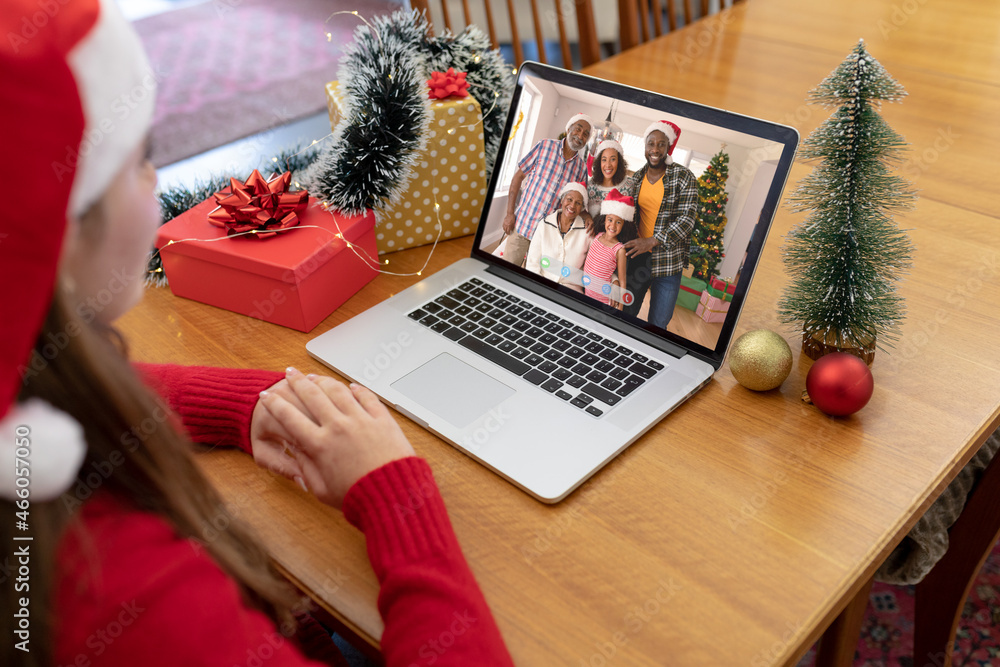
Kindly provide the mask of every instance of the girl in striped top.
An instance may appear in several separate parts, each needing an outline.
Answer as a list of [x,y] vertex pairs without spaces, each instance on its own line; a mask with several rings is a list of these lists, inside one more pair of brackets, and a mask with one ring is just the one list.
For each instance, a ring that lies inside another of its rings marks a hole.
[[589,280],[585,289],[586,295],[622,310],[622,302],[611,299],[613,286],[619,287],[622,294],[627,289],[625,277],[627,258],[623,243],[635,238],[637,234],[633,220],[635,208],[633,198],[621,195],[617,189],[612,189],[601,204],[600,215],[596,217],[593,231],[595,235],[591,242],[584,266],[585,281]]

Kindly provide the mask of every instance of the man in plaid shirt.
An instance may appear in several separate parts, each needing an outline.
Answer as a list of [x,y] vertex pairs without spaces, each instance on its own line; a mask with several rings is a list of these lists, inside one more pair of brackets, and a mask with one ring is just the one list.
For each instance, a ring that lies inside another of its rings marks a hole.
[[593,124],[589,116],[578,114],[568,120],[566,127],[566,137],[562,140],[544,139],[535,144],[519,163],[510,185],[505,216],[502,225],[503,230],[508,236],[502,257],[518,266],[523,263],[529,244],[538,222],[556,208],[559,190],[568,182],[582,182],[586,177],[586,165],[579,153],[587,145]]
[[680,135],[680,127],[668,121],[657,121],[647,128],[644,135],[646,164],[618,188],[622,193],[635,198],[637,206],[639,237],[624,244],[627,252],[626,283],[634,298],[622,309],[629,315],[638,316],[646,293],[650,290],[650,305],[647,322],[665,329],[671,318],[680,288],[681,274],[688,262],[698,200],[697,181],[689,169],[673,162],[671,156]]

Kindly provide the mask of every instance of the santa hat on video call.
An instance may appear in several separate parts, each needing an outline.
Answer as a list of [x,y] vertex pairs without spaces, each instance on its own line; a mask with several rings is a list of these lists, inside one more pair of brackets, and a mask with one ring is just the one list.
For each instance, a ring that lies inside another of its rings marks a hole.
[[589,199],[588,197],[586,185],[580,183],[571,181],[564,185],[559,192],[558,196],[560,201],[565,194],[572,191],[581,194],[584,207],[588,206]]
[[627,221],[632,221],[634,216],[635,208],[634,200],[632,197],[623,195],[615,188],[610,191],[606,196],[601,205],[601,214],[606,215],[610,214],[615,215]]
[[[581,120],[586,122],[590,126],[592,134],[594,122],[588,115],[579,112],[570,118],[565,127],[565,131],[568,135],[572,126]],[[588,132],[588,141],[590,135]]]
[[675,123],[665,120],[658,120],[649,125],[646,129],[643,136],[644,142],[651,132],[656,131],[662,132],[666,135],[668,142],[668,156],[671,155],[677,144],[681,131],[679,127]]
[[611,139],[606,139],[600,143],[597,147],[594,155],[599,159],[604,150],[611,148],[615,149],[620,155],[624,156],[624,150],[622,146],[618,141]]
[[10,158],[0,162],[0,179],[8,193],[0,223],[0,285],[11,286],[0,303],[0,434],[0,498],[11,500],[17,497],[14,474],[15,436],[31,456],[30,499],[43,502],[58,497],[75,478],[86,450],[82,429],[76,421],[42,401],[16,402],[24,373],[31,368],[33,350],[55,292],[58,262],[68,218],[80,216],[101,197],[130,154],[143,140],[152,122],[155,80],[137,35],[112,0],[78,0],[60,4],[52,16],[35,0],[10,0],[0,18],[0,90],[4,90],[4,104],[0,106],[0,125],[8,129],[5,151]]

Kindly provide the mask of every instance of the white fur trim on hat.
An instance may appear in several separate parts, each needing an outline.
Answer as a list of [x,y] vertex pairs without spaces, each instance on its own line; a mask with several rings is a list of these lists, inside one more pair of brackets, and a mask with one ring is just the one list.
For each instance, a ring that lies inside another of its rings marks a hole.
[[622,146],[618,141],[611,139],[607,139],[599,143],[594,154],[596,159],[600,157],[604,150],[611,148],[615,149],[620,154],[624,157],[624,150]]
[[610,214],[615,215],[627,221],[632,221],[634,217],[635,208],[622,201],[605,199],[601,205],[601,214],[606,215]]
[[568,134],[572,126],[579,121],[583,120],[583,121],[587,122],[591,129],[587,139],[593,131],[594,122],[590,117],[582,113],[578,113],[570,118],[565,127],[565,132]]
[[586,188],[580,183],[572,181],[564,185],[559,192],[559,197],[560,201],[565,194],[571,191],[581,194],[583,201],[583,206],[587,208],[589,200]]
[[140,145],[151,125],[153,116],[156,79],[135,30],[122,15],[115,3],[106,0],[101,3],[100,15],[94,27],[69,55],[68,63],[76,80],[86,124],[80,146],[73,152],[79,156],[69,204],[69,213],[79,216],[101,197],[122,166],[130,152]]
[[676,130],[669,124],[663,121],[655,121],[646,128],[643,135],[644,141],[652,131],[658,131],[663,132],[666,136],[670,145],[673,146],[676,142],[678,138]]
[[664,133],[668,141],[668,146],[667,153],[664,157],[664,162],[668,165],[673,164],[672,153],[677,144],[679,128],[677,128],[671,123],[661,120],[653,123],[647,127],[643,136],[644,142],[653,131],[659,131]]
[[78,473],[87,451],[82,426],[70,416],[39,399],[30,399],[26,402],[14,404],[0,423],[0,498],[13,502],[24,499],[33,502],[46,502],[57,498],[69,488]]
[[[635,209],[634,200],[630,197],[619,199],[612,196],[619,194],[616,188],[607,194],[601,204],[601,215],[616,215],[623,220],[632,220],[635,216]],[[629,204],[630,200],[634,204]]]

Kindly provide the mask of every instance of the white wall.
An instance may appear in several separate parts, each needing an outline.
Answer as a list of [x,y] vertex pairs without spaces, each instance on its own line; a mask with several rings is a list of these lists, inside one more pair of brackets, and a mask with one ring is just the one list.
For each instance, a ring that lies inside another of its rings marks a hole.
[[769,160],[759,164],[755,172],[753,180],[744,188],[747,192],[746,200],[738,215],[730,218],[725,231],[724,240],[726,256],[718,267],[717,274],[725,278],[734,278],[741,267],[744,256],[775,174],[777,161]]

